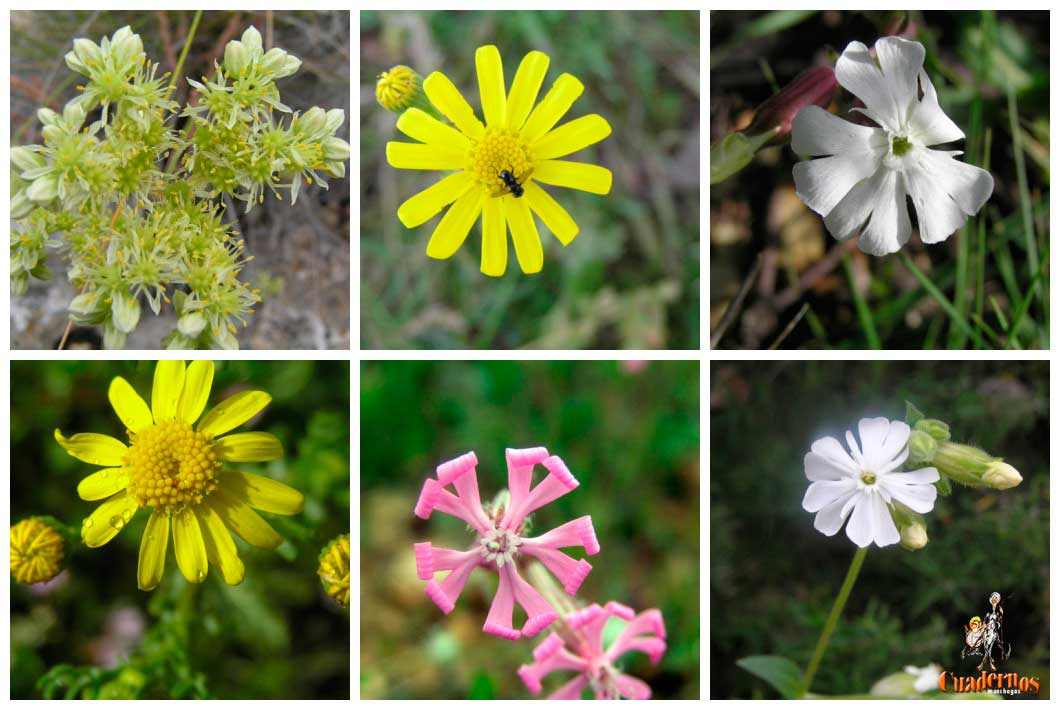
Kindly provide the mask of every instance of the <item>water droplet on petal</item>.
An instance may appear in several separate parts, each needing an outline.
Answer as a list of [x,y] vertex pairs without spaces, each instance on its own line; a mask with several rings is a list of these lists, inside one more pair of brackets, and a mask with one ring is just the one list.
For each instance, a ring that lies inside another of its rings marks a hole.
[[115,529],[120,531],[124,526],[125,522],[121,516],[116,515],[111,517],[110,522],[111,527]]
[[207,575],[207,572],[204,570],[200,570],[197,576],[198,583],[199,582],[203,582]]
[[83,520],[83,528],[88,529],[86,528],[91,528],[93,525],[93,521],[91,518],[87,518]]

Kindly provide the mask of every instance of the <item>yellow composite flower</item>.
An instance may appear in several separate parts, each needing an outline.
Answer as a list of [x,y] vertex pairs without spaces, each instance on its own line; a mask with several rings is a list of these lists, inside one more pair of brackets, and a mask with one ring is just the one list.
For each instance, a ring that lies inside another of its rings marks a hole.
[[349,535],[341,535],[330,542],[321,553],[318,570],[318,575],[327,594],[344,607],[349,607],[350,591],[350,540]]
[[35,584],[51,580],[61,571],[64,552],[63,539],[56,530],[46,523],[36,518],[30,518],[21,521],[10,528],[10,570],[16,581],[22,584]]
[[150,407],[122,376],[112,379],[108,398],[127,430],[129,445],[105,434],[76,434],[68,438],[55,430],[56,441],[72,456],[87,463],[107,467],[80,481],[77,492],[83,500],[105,501],[82,522],[82,538],[87,547],[100,547],[114,538],[143,506],[153,509],[141,541],[137,576],[139,589],[152,590],[161,580],[171,530],[178,567],[188,581],[198,583],[206,578],[209,564],[216,566],[225,582],[233,586],[243,581],[245,570],[229,530],[256,547],[276,548],[283,539],[254,509],[282,515],[301,513],[305,499],[297,490],[268,478],[235,470],[224,464],[271,461],[283,456],[282,444],[274,435],[263,432],[229,433],[268,406],[271,396],[259,390],[242,390],[216,405],[200,419],[210,394],[214,371],[213,362],[159,361],[155,369]]
[[[543,250],[533,214],[566,246],[580,230],[571,216],[540,184],[571,188],[603,195],[610,191],[613,176],[606,167],[560,159],[608,137],[612,130],[606,119],[593,113],[554,127],[583,91],[583,84],[571,74],[561,74],[541,102],[534,106],[549,65],[549,57],[540,51],[529,52],[520,64],[510,89],[507,93],[499,49],[491,45],[477,48],[475,58],[484,124],[445,74],[435,71],[424,80],[423,89],[431,104],[453,124],[443,123],[418,108],[407,109],[398,119],[397,129],[420,143],[388,142],[386,155],[391,166],[401,169],[456,171],[402,203],[398,211],[399,220],[408,228],[418,227],[452,204],[433,232],[427,247],[427,256],[446,260],[458,250],[481,213],[482,219],[481,272],[490,276],[502,276],[507,266],[507,232],[510,228],[518,262],[524,273],[537,273],[543,266]],[[500,175],[508,170],[508,182]]]

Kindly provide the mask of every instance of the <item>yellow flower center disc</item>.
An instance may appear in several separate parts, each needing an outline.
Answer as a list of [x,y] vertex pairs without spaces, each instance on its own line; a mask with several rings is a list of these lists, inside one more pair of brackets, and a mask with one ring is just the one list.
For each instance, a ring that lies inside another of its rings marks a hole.
[[529,176],[533,167],[527,147],[521,140],[516,131],[498,128],[488,128],[481,139],[472,145],[466,170],[491,194],[502,194],[507,191],[504,182],[500,177],[501,171],[508,170],[521,185]]
[[123,460],[129,478],[128,491],[140,504],[177,512],[190,504],[197,504],[216,487],[216,477],[220,464],[212,446],[212,437],[205,434],[194,432],[189,424],[176,420],[160,422],[131,435],[131,444]]

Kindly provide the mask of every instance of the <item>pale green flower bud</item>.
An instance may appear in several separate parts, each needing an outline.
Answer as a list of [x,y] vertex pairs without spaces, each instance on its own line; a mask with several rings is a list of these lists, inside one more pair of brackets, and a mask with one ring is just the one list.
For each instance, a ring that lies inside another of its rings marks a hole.
[[328,134],[332,134],[345,122],[345,113],[343,109],[335,108],[336,109],[331,109],[326,112],[325,129]]
[[228,75],[240,75],[245,72],[250,60],[249,54],[244,44],[239,41],[230,41],[226,47],[224,57],[224,66]]
[[254,26],[251,26],[242,34],[241,41],[251,56],[257,56],[261,54],[262,50],[262,41],[260,33]]
[[40,204],[48,203],[56,197],[58,192],[58,175],[51,173],[38,178],[26,189],[26,197],[33,202]]
[[11,149],[11,164],[20,172],[41,168],[45,166],[46,162],[44,156],[29,146],[17,146]]
[[322,130],[326,124],[326,113],[321,107],[313,107],[297,118],[297,127],[300,133],[307,135],[316,133]]
[[116,349],[120,349],[124,348],[127,338],[127,334],[117,329],[110,323],[105,323],[103,330],[103,344],[104,348],[109,350]]
[[141,315],[141,306],[137,298],[127,293],[114,293],[112,297],[111,313],[114,327],[124,333],[131,333],[137,325]]
[[28,215],[36,206],[27,196],[27,191],[25,188],[20,190],[11,198],[11,219],[20,219]]
[[199,312],[193,312],[184,315],[178,319],[177,327],[180,333],[187,338],[193,338],[198,337],[206,325],[205,317]]
[[64,56],[65,62],[70,69],[76,73],[88,76],[90,71],[88,68],[76,54],[74,51],[69,51]]
[[51,125],[43,127],[42,131],[42,135],[45,141],[45,143],[51,145],[58,141],[68,133],[65,129],[58,125]]
[[39,121],[45,126],[53,126],[59,123],[61,119],[58,113],[51,109],[46,107],[43,107],[38,110],[37,115]]
[[63,121],[70,131],[75,131],[80,128],[83,124],[87,115],[85,110],[81,101],[75,99],[67,103],[63,111]]
[[915,465],[926,464],[931,462],[937,450],[938,444],[934,438],[925,432],[915,430],[910,435],[908,443],[909,455],[908,460],[910,464]]
[[141,39],[138,34],[133,33],[129,26],[125,26],[114,33],[111,39],[110,53],[118,65],[123,64],[143,53],[143,44]]
[[279,48],[274,48],[265,53],[260,63],[261,68],[270,73],[275,73],[281,70],[285,63],[288,55],[285,51]]
[[70,303],[68,307],[68,311],[71,318],[74,322],[86,323],[98,322],[105,308],[105,304],[99,293],[89,291],[75,297]]
[[165,343],[165,348],[169,350],[188,350],[195,349],[196,344],[194,339],[185,336],[178,332],[174,332]]
[[11,295],[16,296],[21,296],[25,294],[28,288],[28,276],[24,271],[16,274],[12,274],[10,281],[11,283]]
[[350,156],[350,145],[345,141],[336,137],[330,137],[323,142],[323,156],[326,161],[345,161]]
[[914,551],[921,549],[928,543],[928,537],[926,528],[922,519],[919,521],[915,521],[909,525],[900,529],[900,545],[907,550]]
[[928,434],[936,440],[940,442],[950,441],[950,428],[945,422],[935,419],[922,419],[915,424],[914,429]]
[[296,73],[299,69],[303,61],[289,54],[285,59],[281,68],[275,72],[275,78],[282,78],[290,76]]
[[1015,487],[1022,481],[1022,477],[1016,469],[1010,465],[1001,461],[997,461],[989,466],[983,476],[983,481],[989,486],[999,490],[1003,490]]
[[88,39],[82,38],[76,38],[73,43],[73,50],[76,57],[82,61],[86,65],[91,62],[100,62],[102,55],[100,47],[95,43]]

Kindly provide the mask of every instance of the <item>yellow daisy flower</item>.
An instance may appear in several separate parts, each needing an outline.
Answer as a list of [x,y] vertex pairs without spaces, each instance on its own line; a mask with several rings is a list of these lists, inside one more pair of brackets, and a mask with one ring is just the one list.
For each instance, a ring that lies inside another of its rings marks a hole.
[[331,541],[324,549],[321,554],[317,573],[327,594],[333,598],[344,607],[349,607],[350,591],[350,542],[349,535],[342,535]]
[[20,584],[35,584],[51,580],[62,570],[64,541],[57,531],[40,519],[31,518],[19,522],[10,528],[10,567],[12,575]]
[[283,455],[282,445],[274,435],[263,432],[226,434],[259,413],[272,400],[269,394],[255,390],[244,390],[220,402],[200,419],[210,394],[214,371],[213,362],[196,361],[186,368],[183,361],[159,361],[155,370],[150,408],[123,377],[112,379],[108,399],[127,429],[130,445],[104,434],[77,434],[66,439],[57,428],[54,438],[73,458],[105,468],[80,481],[77,492],[83,500],[105,500],[82,524],[82,539],[88,547],[101,547],[117,535],[142,506],[153,509],[141,541],[137,576],[139,589],[152,590],[161,580],[171,528],[177,564],[187,581],[198,583],[206,578],[209,563],[219,569],[225,582],[233,586],[242,582],[245,572],[229,530],[251,545],[275,549],[283,539],[254,509],[289,516],[303,511],[304,496],[289,486],[261,476],[228,469],[223,463],[274,461]]
[[423,83],[424,92],[435,108],[453,124],[448,125],[413,107],[403,113],[396,124],[399,131],[421,143],[388,142],[387,159],[394,168],[456,171],[401,204],[398,217],[408,229],[421,225],[452,204],[435,229],[427,246],[427,256],[446,260],[458,250],[481,213],[483,241],[480,271],[491,276],[504,275],[507,262],[506,229],[510,229],[518,261],[523,273],[537,273],[543,266],[543,251],[533,213],[566,246],[576,237],[579,228],[568,212],[545,191],[538,183],[602,194],[609,193],[613,177],[606,167],[559,159],[606,138],[612,131],[606,119],[594,113],[553,128],[583,91],[583,84],[571,74],[562,74],[539,104],[534,105],[549,65],[549,56],[534,50],[523,58],[507,95],[500,52],[494,45],[477,48],[475,59],[485,125],[446,75],[434,71]]

